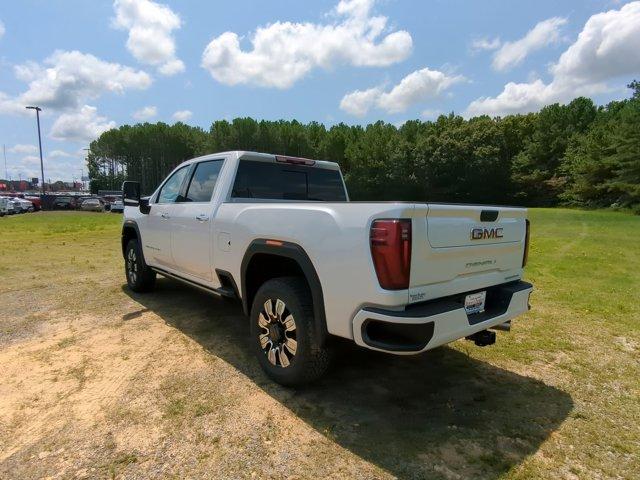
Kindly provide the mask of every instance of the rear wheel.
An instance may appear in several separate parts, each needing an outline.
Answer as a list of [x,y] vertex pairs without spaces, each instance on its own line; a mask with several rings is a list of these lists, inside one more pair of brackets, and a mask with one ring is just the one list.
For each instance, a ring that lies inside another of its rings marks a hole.
[[129,288],[135,292],[144,292],[152,290],[155,284],[156,274],[152,269],[148,267],[144,261],[139,243],[137,239],[131,239],[127,244],[125,251],[125,270],[127,281]]
[[251,311],[251,340],[260,365],[270,378],[285,386],[296,386],[311,382],[321,377],[328,368],[332,353],[327,346],[321,344],[316,332],[311,295],[305,281],[296,277],[283,277],[267,281],[260,287],[254,299]]

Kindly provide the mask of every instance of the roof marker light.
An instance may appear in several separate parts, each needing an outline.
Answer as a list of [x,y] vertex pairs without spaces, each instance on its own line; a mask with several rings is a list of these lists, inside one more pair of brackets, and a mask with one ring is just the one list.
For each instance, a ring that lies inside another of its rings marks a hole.
[[296,157],[280,156],[276,155],[275,157],[277,162],[298,165],[304,165],[311,166],[315,165],[316,161],[308,159]]

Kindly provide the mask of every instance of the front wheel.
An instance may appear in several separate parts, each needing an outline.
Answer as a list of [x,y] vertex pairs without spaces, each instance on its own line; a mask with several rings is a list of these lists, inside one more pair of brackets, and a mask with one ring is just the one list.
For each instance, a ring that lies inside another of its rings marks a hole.
[[125,270],[127,281],[129,288],[135,292],[144,292],[152,290],[155,284],[156,274],[152,269],[147,266],[142,255],[140,244],[137,239],[131,239],[127,244],[125,251]]
[[251,339],[255,353],[262,368],[276,382],[286,386],[297,386],[317,380],[327,371],[331,357],[331,352],[327,345],[322,345],[316,331],[312,300],[307,284],[303,279],[296,277],[283,277],[270,280],[264,283],[257,292],[252,305],[250,320]]

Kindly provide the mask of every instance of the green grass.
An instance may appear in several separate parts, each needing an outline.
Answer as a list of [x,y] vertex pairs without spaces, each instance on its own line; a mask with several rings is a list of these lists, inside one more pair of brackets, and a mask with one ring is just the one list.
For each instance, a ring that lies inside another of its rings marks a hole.
[[[29,314],[37,318],[39,313],[60,309],[70,313],[81,312],[88,302],[99,311],[108,311],[117,300],[120,253],[118,249],[122,216],[108,213],[100,214],[85,212],[41,212],[0,218],[0,277],[5,279],[0,285],[0,295],[5,295],[4,310],[8,320],[0,325],[0,332],[13,332],[11,319]],[[104,295],[95,295],[98,290]]]
[[[195,341],[213,362],[200,367],[207,375],[168,376],[151,395],[161,414],[155,418],[172,439],[177,455],[190,451],[192,445],[184,440],[196,424],[207,432],[223,422],[235,422],[243,401],[229,395],[233,385],[220,380],[221,364],[232,366],[252,381],[246,394],[256,398],[266,393],[322,436],[321,444],[294,444],[286,455],[302,450],[304,471],[300,476],[327,476],[327,464],[351,477],[354,458],[369,468],[400,478],[640,478],[640,240],[640,217],[617,212],[558,209],[531,209],[532,240],[526,278],[535,285],[531,312],[515,321],[511,333],[499,333],[497,344],[489,348],[476,348],[464,340],[415,358],[397,358],[353,350],[325,380],[310,390],[293,392],[268,382],[259,371],[247,348],[238,313],[208,300],[200,293],[165,282],[160,295],[135,296],[134,315],[130,298],[121,290],[124,280],[119,240],[121,215],[78,213],[38,213],[0,219],[0,298],[4,315],[0,325],[0,337],[18,342],[36,333],[39,322],[52,321],[52,311],[74,316],[89,312],[116,327],[136,320],[140,312],[151,311],[176,330],[178,337]],[[266,412],[255,430],[271,440],[294,438],[302,432]],[[235,435],[238,448],[232,461],[240,465],[253,450],[242,447],[256,438],[255,431]],[[54,343],[59,355],[79,348],[79,340],[70,331]],[[115,461],[112,470],[132,472],[143,463],[127,456]],[[92,370],[78,369],[67,372],[82,386]],[[192,476],[206,473],[206,454]],[[131,422],[111,420],[113,430]]]
[[[532,240],[526,278],[536,286],[532,301],[533,310],[522,320],[515,322],[515,327],[508,339],[498,342],[495,348],[476,351],[478,358],[511,367],[517,365],[535,365],[533,371],[548,370],[543,380],[568,392],[573,400],[573,409],[557,435],[546,446],[555,466],[566,465],[580,477],[611,477],[636,478],[640,473],[640,305],[638,298],[640,286],[640,217],[617,212],[558,209],[531,209]],[[517,477],[533,475],[543,477],[550,466],[533,461],[526,463]]]

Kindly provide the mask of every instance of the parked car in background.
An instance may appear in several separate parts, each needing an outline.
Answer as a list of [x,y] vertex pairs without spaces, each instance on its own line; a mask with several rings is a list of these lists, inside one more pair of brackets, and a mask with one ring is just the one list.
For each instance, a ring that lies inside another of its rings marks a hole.
[[8,205],[9,201],[8,199],[4,197],[0,197],[0,217],[3,217],[8,214],[8,209],[9,209]]
[[114,195],[105,195],[102,197],[105,202],[105,209],[106,211],[110,211],[112,205],[118,197]]
[[98,199],[99,199],[103,206],[104,211],[109,211],[110,209],[110,205],[106,198],[102,196],[101,196],[94,197]]
[[33,195],[29,195],[29,196],[25,195],[23,198],[26,200],[30,201],[33,205],[34,209],[34,211],[40,211],[42,207],[42,201],[40,196]]
[[34,204],[29,201],[21,198],[16,197],[12,199],[12,200],[18,204],[20,208],[21,212],[20,213],[32,212],[35,210],[33,205]]
[[118,199],[114,200],[110,207],[110,211],[112,212],[123,213],[124,211],[124,204],[122,198],[116,198]]
[[8,198],[8,214],[10,215],[22,213],[22,210],[21,205],[12,198]]
[[97,198],[88,198],[83,201],[80,207],[81,210],[86,211],[91,211],[104,212],[104,203],[101,199]]
[[60,196],[62,197],[55,198],[52,203],[51,208],[54,210],[71,210],[75,209],[76,205],[75,200],[70,197],[64,197]]

